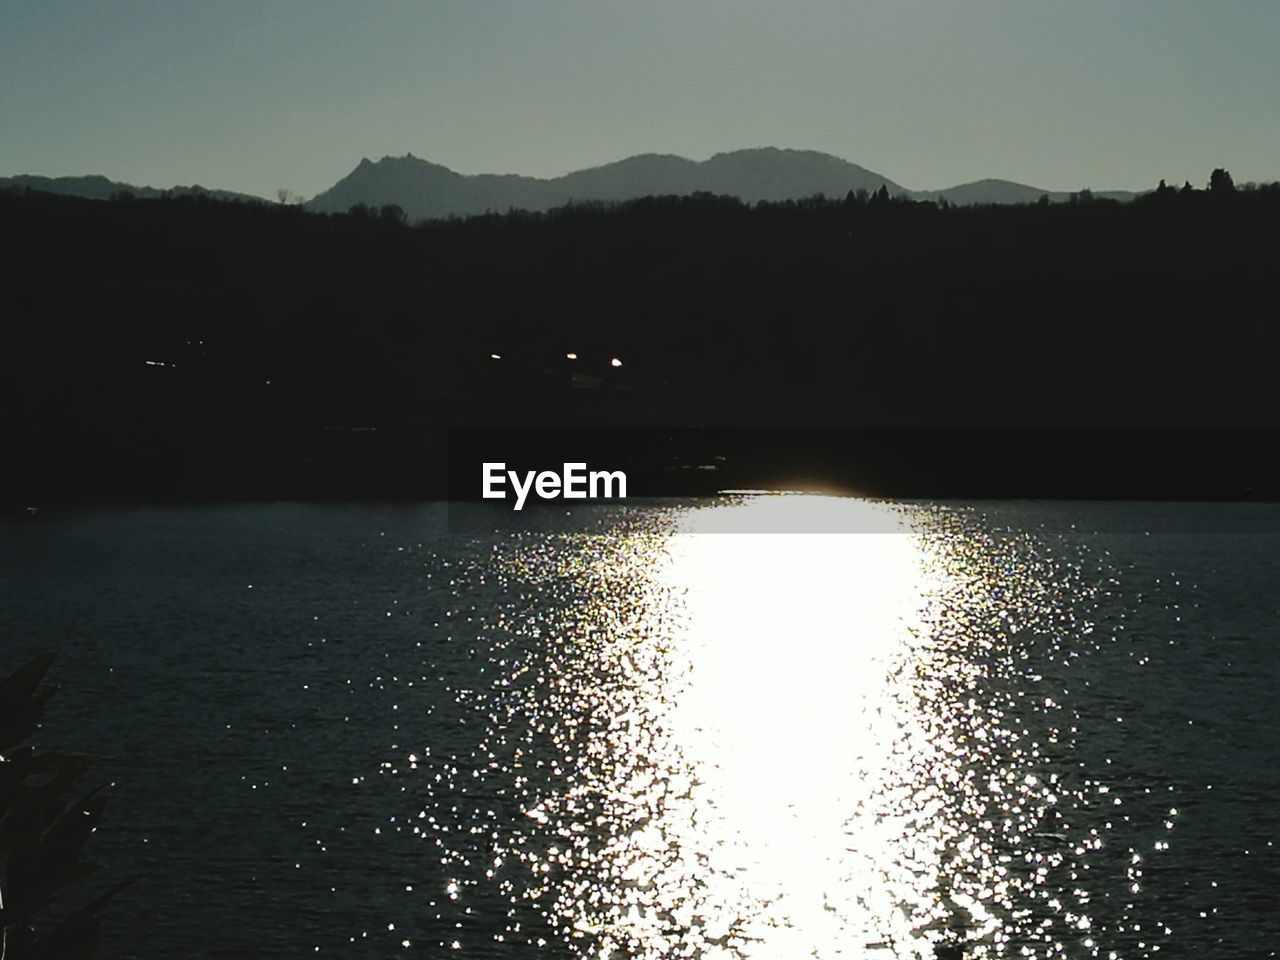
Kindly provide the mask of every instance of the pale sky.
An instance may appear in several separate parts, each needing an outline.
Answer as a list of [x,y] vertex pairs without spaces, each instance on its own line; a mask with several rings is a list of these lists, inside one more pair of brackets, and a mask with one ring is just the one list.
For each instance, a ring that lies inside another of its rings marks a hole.
[[463,172],[509,172],[548,176],[645,152],[675,153],[699,160],[724,150],[767,145],[826,151],[864,165],[912,189],[939,188],[983,177],[1014,179],[1048,189],[1146,188],[1160,179],[1203,183],[1216,165],[1229,168],[1237,180],[1280,180],[1280,3],[1275,0],[480,0],[110,0],[0,0],[0,173],[104,174],[114,179],[159,187],[195,183],[271,196],[281,187],[309,196],[335,183],[364,157],[413,153]]

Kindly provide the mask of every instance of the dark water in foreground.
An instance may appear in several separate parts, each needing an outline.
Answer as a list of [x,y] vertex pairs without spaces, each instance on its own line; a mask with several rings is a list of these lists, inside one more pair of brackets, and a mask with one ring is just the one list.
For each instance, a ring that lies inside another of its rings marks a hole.
[[[769,497],[744,502],[617,508],[600,516],[605,534],[449,535],[442,507],[244,506],[44,515],[0,525],[0,670],[43,648],[62,651],[52,677],[60,686],[39,743],[94,754],[96,778],[115,782],[112,804],[91,849],[106,878],[143,875],[111,908],[102,957],[380,956],[927,957],[936,941],[966,942],[971,956],[1228,957],[1273,955],[1280,942],[1280,709],[1277,705],[1280,507],[1028,504],[885,507],[839,499]],[[681,528],[769,514],[786,521],[790,511],[888,532],[841,535],[687,534]]]

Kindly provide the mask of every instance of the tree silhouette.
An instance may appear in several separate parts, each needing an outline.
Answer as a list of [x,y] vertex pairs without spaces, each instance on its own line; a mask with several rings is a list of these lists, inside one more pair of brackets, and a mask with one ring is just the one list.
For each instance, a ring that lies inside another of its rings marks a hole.
[[89,960],[99,937],[101,907],[130,881],[117,884],[74,911],[57,911],[66,889],[91,875],[95,868],[81,858],[107,802],[102,788],[77,797],[75,787],[91,763],[84,757],[38,750],[26,743],[38,729],[46,704],[56,690],[41,683],[55,656],[45,654],[0,681],[0,748],[5,752],[0,765],[0,859],[5,865],[0,893],[0,956],[17,960]]
[[1233,193],[1236,189],[1232,178],[1229,172],[1223,168],[1217,168],[1212,172],[1209,183],[1209,188],[1212,193],[1216,195],[1224,195]]
[[383,221],[400,225],[407,223],[407,217],[403,209],[400,205],[392,203],[383,205],[378,210],[378,215]]

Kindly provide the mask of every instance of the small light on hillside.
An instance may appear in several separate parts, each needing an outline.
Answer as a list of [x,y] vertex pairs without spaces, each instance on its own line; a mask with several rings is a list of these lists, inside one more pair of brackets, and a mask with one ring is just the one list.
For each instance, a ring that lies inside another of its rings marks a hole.
[[622,366],[622,361],[616,357],[611,359],[610,363],[612,367],[617,368]]
[[501,356],[495,353],[494,354],[490,354],[491,359],[497,360],[501,360]]
[[574,352],[570,352],[565,355],[567,360],[574,360],[578,359],[578,355]]

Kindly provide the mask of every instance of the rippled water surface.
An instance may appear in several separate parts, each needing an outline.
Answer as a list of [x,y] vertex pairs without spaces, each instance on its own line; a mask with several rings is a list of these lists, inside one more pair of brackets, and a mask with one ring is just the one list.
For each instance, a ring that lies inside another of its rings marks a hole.
[[[0,670],[41,649],[61,650],[43,744],[94,754],[96,778],[114,782],[112,806],[91,848],[106,878],[142,877],[110,907],[103,957],[241,956],[696,957],[1116,957],[1273,955],[1280,937],[1278,644],[1280,507],[1024,504],[877,504],[838,498],[775,496],[602,508],[592,515],[592,534],[526,530],[479,535],[440,507],[243,506],[52,514],[0,526]],[[786,533],[831,526],[847,534]]]

